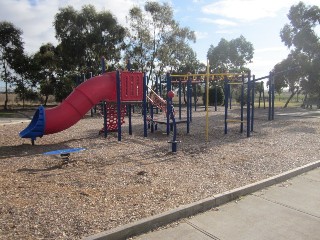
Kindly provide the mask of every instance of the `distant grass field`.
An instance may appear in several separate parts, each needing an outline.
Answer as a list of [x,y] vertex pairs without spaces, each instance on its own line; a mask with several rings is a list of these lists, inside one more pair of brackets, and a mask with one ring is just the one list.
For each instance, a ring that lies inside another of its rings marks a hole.
[[[11,93],[9,93],[8,96],[8,109],[11,110],[16,109],[20,109],[23,107],[23,103],[17,96],[17,94]],[[42,104],[38,101],[25,101],[24,106],[25,108],[36,107]],[[0,109],[4,109],[5,95],[4,93],[0,93]],[[53,96],[50,96],[47,104],[50,105],[55,104]]]
[[[16,116],[15,112],[17,112],[14,110],[23,110],[23,106],[22,101],[18,99],[16,94],[12,93],[9,93],[8,98],[8,111],[3,111],[5,98],[5,94],[4,93],[0,93],[0,117],[8,117],[6,118],[14,117]],[[285,92],[280,95],[275,95],[275,107],[277,108],[283,108],[287,100],[290,96],[290,93],[286,92]],[[299,95],[298,100],[296,96],[293,97],[288,105],[288,107],[300,107],[303,102],[304,95]],[[31,101],[26,101],[25,104],[24,109],[33,109],[40,105],[41,105],[41,103],[37,101],[29,102]],[[54,98],[50,96],[48,103],[48,105],[55,105]],[[258,100],[259,96],[260,95],[256,94],[255,99],[255,107],[258,107]],[[268,107],[268,94],[267,92],[265,93],[266,107]],[[203,105],[202,101],[202,97],[199,97],[199,100],[197,104],[199,106]],[[178,98],[176,95],[174,99],[175,104],[179,103],[178,102]],[[261,99],[261,102],[260,107],[263,107],[263,102]],[[235,101],[234,104],[238,104]]]

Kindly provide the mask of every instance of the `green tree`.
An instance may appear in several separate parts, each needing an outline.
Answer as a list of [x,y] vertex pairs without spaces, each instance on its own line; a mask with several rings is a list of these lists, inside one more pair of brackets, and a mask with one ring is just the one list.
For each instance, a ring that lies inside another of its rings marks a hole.
[[180,52],[181,56],[179,54],[178,57],[176,60],[177,62],[175,69],[173,71],[179,74],[185,74],[189,72],[192,73],[205,73],[206,69],[206,66],[197,59],[197,55],[196,54],[191,47],[187,46],[186,46],[184,50]]
[[151,1],[146,3],[143,10],[138,7],[134,7],[130,10],[129,15],[130,28],[128,31],[126,58],[130,59],[133,68],[137,70],[146,71],[148,72],[148,80],[153,75],[155,70],[156,70],[160,73],[167,69],[176,70],[181,62],[185,59],[185,54],[186,52],[190,53],[189,41],[195,41],[195,33],[186,27],[180,27],[178,23],[173,18],[173,9],[166,3],[161,4],[161,3]]
[[[291,62],[291,67],[298,63],[300,67],[300,71],[296,71],[297,76],[295,76],[296,82],[305,92],[305,94],[317,94],[320,99],[320,39],[315,29],[320,26],[320,8],[317,6],[306,6],[303,2],[299,2],[298,4],[291,7],[288,14],[289,24],[287,24],[281,29],[280,36],[285,45],[292,50],[286,61]],[[293,57],[299,60],[294,62],[289,59]],[[289,85],[289,89],[292,89],[297,86]]]
[[38,100],[38,98],[37,93],[33,90],[35,90],[35,85],[33,81],[32,82],[33,71],[34,69],[32,65],[32,57],[23,54],[13,62],[14,68],[16,73],[15,84],[15,93],[19,95],[18,96],[17,99],[22,100],[23,106],[24,109],[25,105],[25,100]]
[[[209,104],[210,106],[214,106],[215,100],[215,95],[217,92],[217,105],[222,105],[224,102],[224,93],[222,87],[218,85],[214,85],[209,88]],[[203,104],[206,105],[206,93],[203,93]]]
[[60,8],[59,12],[55,15],[54,25],[57,39],[60,41],[59,48],[60,55],[64,64],[65,71],[76,71],[79,73],[89,71],[93,72],[100,67],[100,58],[104,55],[111,68],[121,59],[121,51],[125,46],[123,42],[125,35],[125,29],[117,23],[116,18],[108,11],[97,12],[92,5],[87,5],[82,7],[81,11],[77,11],[71,6]]
[[223,73],[228,71],[231,72],[238,72],[245,71],[249,70],[245,68],[246,64],[250,63],[253,57],[254,49],[252,43],[248,42],[242,35],[240,37],[229,41],[225,40],[227,39],[222,38],[216,47],[211,45],[207,53],[207,58],[209,59],[210,69],[213,72],[218,72]]
[[285,87],[289,88],[289,92],[291,93],[284,106],[285,109],[295,94],[301,92],[300,84],[305,78],[305,73],[297,66],[301,66],[306,63],[307,60],[303,54],[297,54],[296,52],[292,52],[288,57],[281,62],[276,65],[273,70],[274,74],[275,91],[278,93],[281,93]]
[[13,63],[23,55],[23,44],[21,36],[22,34],[22,30],[18,29],[11,23],[3,20],[0,24],[0,55],[1,73],[1,78],[5,83],[5,96],[4,109],[8,108],[7,103],[8,105],[8,85],[15,81],[15,71],[14,66],[16,65]]
[[258,93],[259,93],[258,104],[258,108],[260,108],[261,104],[261,100],[263,100],[264,102],[264,107],[265,109],[265,105],[264,90],[264,82],[260,81],[262,82],[258,82],[255,84],[255,88]]
[[38,52],[34,55],[33,59],[33,63],[35,67],[36,67],[38,71],[33,71],[36,73],[33,77],[35,84],[39,86],[40,90],[40,94],[44,96],[44,105],[46,106],[49,96],[50,95],[54,95],[54,91],[55,87],[58,69],[58,62],[59,56],[57,55],[56,48],[50,42],[41,46]]

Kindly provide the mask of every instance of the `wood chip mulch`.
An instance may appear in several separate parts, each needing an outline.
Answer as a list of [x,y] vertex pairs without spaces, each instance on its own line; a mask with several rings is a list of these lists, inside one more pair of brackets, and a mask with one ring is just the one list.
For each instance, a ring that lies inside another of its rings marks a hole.
[[[129,136],[127,122],[123,127],[122,141],[118,142],[116,133],[110,133],[106,139],[98,133],[104,121],[99,117],[85,117],[72,127],[62,132],[36,139],[36,145],[32,146],[29,139],[20,139],[18,133],[26,127],[28,123],[8,124],[0,124],[0,239],[78,239],[107,230],[190,203],[242,186],[267,178],[318,160],[320,147],[320,110],[276,109],[275,121],[267,121],[268,109],[257,109],[255,113],[254,131],[251,138],[247,138],[245,133],[239,133],[240,123],[229,123],[228,134],[224,135],[224,110],[221,106],[216,113],[211,108],[209,114],[209,142],[205,141],[206,112],[202,109],[194,112],[189,134],[186,133],[186,126],[182,124],[178,125],[178,153],[172,153],[168,142],[172,137],[165,134],[165,125],[159,125],[155,133],[149,133],[147,138],[143,138],[143,121],[140,114],[135,113],[133,117],[133,135]],[[47,156],[42,153],[55,150],[81,147],[87,149],[78,153],[71,153],[69,164],[64,164],[59,156]],[[230,109],[230,117],[239,117],[239,109]]]

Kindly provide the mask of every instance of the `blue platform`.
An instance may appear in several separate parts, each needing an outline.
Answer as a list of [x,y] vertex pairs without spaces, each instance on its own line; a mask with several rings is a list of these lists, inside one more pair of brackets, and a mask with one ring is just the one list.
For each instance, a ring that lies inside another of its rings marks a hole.
[[82,151],[87,149],[83,148],[69,148],[67,149],[63,149],[52,151],[46,152],[42,154],[47,155],[60,155],[69,154],[75,152],[77,152]]

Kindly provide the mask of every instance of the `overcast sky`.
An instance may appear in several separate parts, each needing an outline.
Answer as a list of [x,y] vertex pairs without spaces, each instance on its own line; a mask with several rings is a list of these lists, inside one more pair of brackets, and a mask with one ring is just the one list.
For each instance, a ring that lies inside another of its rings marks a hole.
[[[281,41],[279,33],[284,24],[288,22],[287,15],[291,6],[300,2],[295,0],[180,0],[162,1],[167,2],[173,7],[175,20],[179,22],[181,27],[188,27],[196,32],[197,38],[197,42],[192,46],[200,60],[205,63],[207,52],[211,44],[216,46],[222,37],[228,40],[234,39],[242,35],[250,42],[252,43],[255,49],[253,63],[249,66],[257,77],[267,75],[274,65],[286,57],[289,51]],[[108,10],[112,12],[121,24],[125,25],[125,17],[132,6],[143,6],[146,1],[140,0],[27,0],[0,0],[0,21],[8,21],[23,30],[23,39],[25,48],[28,53],[35,53],[43,43],[51,42],[57,44],[53,27],[54,16],[60,7],[64,7],[70,5],[79,11],[83,5],[90,4],[94,5],[97,11]],[[305,0],[304,2],[309,5],[319,5],[320,0]]]

